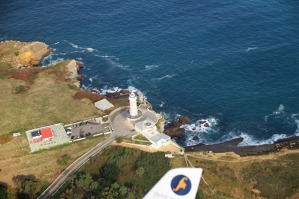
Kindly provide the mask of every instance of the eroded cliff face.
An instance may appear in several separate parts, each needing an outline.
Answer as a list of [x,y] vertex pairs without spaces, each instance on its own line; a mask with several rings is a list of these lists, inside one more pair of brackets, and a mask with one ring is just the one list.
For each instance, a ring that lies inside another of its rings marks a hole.
[[2,41],[0,44],[0,62],[8,64],[13,68],[30,67],[38,65],[43,58],[51,53],[51,50],[48,45],[42,42],[31,42],[9,41]]
[[79,63],[75,60],[71,60],[66,66],[66,68],[68,72],[67,77],[65,78],[70,79],[77,80],[72,83],[78,87],[80,87],[80,81],[78,80],[82,79],[82,76],[78,74],[78,70],[82,67],[82,64]]

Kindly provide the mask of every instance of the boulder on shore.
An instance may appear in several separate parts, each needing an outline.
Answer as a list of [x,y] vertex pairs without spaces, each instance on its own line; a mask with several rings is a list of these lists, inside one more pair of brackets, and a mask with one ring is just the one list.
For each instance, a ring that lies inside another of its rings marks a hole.
[[175,137],[179,137],[183,135],[185,132],[186,131],[182,128],[180,128],[181,126],[186,124],[190,124],[190,120],[187,116],[183,116],[183,115],[178,118],[175,119],[170,123],[165,126],[165,134],[169,135],[171,138]]

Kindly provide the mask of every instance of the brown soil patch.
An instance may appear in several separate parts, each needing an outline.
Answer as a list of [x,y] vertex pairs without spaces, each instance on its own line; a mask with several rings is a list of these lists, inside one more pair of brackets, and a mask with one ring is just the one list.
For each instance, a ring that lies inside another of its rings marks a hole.
[[11,78],[12,78],[20,80],[27,82],[28,81],[32,82],[36,77],[36,73],[37,74],[42,70],[37,68],[31,68],[33,69],[18,70],[20,71],[13,72],[10,77]]
[[0,135],[0,144],[4,144],[12,140],[12,136],[8,135]]
[[101,96],[101,95],[85,91],[78,91],[73,97],[74,99],[78,99],[80,100],[85,98],[91,100],[89,101],[95,102],[100,100],[106,98],[105,96]]

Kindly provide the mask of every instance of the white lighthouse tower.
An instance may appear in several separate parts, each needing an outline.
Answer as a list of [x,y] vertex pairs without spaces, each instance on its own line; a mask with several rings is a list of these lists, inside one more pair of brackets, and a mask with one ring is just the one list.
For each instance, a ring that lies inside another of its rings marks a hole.
[[137,117],[138,113],[137,102],[137,97],[134,92],[131,92],[129,96],[130,109],[129,112],[131,117]]

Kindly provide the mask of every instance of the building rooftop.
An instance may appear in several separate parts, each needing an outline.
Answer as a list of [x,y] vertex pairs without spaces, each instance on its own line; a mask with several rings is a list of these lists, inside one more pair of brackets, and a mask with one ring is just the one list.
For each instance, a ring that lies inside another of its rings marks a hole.
[[160,133],[150,138],[150,140],[154,141],[153,142],[157,143],[161,140],[166,140],[171,138],[167,135],[162,133]]
[[43,139],[50,138],[54,137],[53,136],[53,134],[51,128],[43,128],[45,129],[41,129],[40,132],[42,136]]
[[36,131],[31,131],[31,134],[32,138],[41,137],[41,134],[39,130],[34,130]]
[[115,106],[106,99],[101,99],[103,100],[100,100],[94,103],[97,108],[103,111],[104,111],[110,108],[114,107]]

